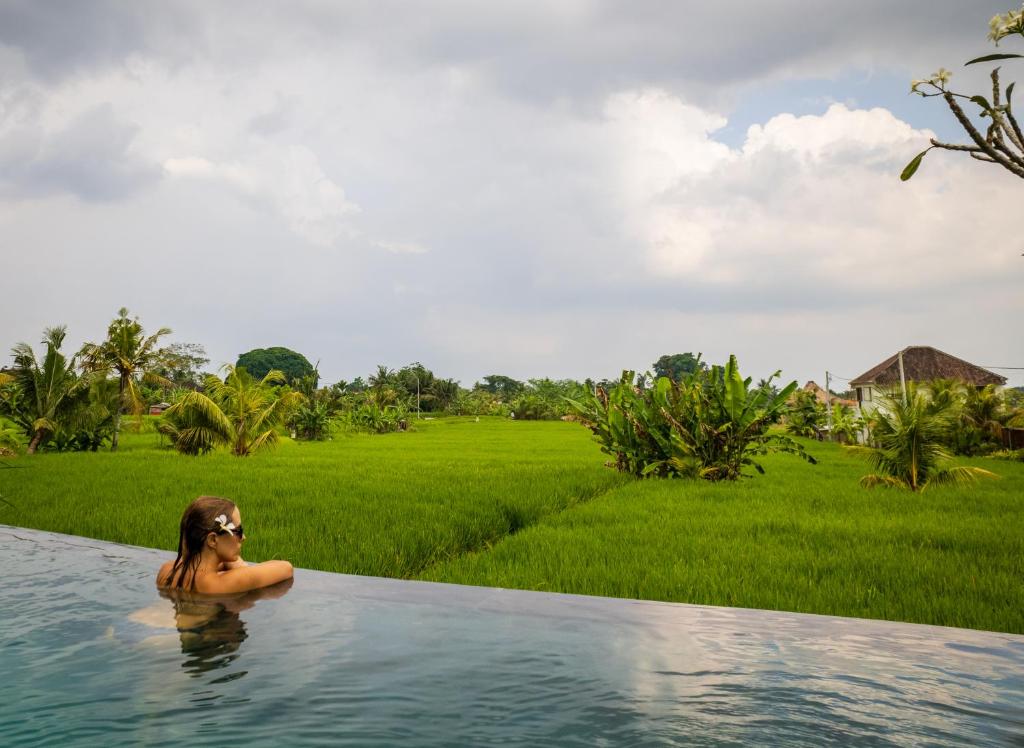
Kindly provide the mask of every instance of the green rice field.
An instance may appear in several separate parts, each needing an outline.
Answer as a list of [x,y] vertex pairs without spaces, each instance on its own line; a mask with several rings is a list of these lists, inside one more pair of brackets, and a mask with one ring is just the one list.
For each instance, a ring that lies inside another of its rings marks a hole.
[[419,422],[410,433],[340,436],[321,444],[285,441],[275,450],[242,459],[221,453],[193,459],[166,450],[154,433],[125,434],[120,452],[43,454],[6,461],[15,468],[0,471],[0,523],[172,550],[176,544],[178,519],[189,501],[202,493],[229,497],[239,503],[247,536],[246,559],[288,558],[297,566],[338,572],[563,592],[876,618],[1024,633],[1024,463],[973,459],[1002,477],[970,488],[936,488],[921,494],[857,486],[868,465],[835,444],[805,443],[819,461],[816,467],[786,455],[765,458],[766,475],[730,484],[683,481],[635,481],[604,467],[605,457],[582,426],[559,422],[512,422],[501,419],[450,418]]

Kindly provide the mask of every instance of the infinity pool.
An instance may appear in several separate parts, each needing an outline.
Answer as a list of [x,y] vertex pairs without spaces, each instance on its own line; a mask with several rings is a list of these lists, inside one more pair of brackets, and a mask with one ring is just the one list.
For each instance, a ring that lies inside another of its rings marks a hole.
[[0,743],[7,745],[258,745],[489,745],[627,746],[658,745],[1024,745],[1024,637],[909,624],[387,580],[297,570],[294,584],[233,600],[166,599],[153,587],[153,573],[168,553],[0,525]]

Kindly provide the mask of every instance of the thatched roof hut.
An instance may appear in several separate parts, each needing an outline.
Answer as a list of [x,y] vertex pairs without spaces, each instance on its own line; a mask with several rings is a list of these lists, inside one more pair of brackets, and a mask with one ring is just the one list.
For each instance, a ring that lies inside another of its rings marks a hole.
[[[948,379],[955,379],[976,387],[981,387],[991,384],[1002,386],[1007,382],[1006,378],[961,359],[929,346],[911,346],[901,350],[906,381],[923,382],[939,378]],[[852,387],[874,386],[879,387],[892,387],[900,385],[899,352],[850,381]]]

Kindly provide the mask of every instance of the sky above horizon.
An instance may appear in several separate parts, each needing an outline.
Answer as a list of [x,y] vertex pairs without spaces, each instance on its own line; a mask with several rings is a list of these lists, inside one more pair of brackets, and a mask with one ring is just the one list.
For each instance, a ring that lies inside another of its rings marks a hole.
[[[951,152],[932,151],[908,184],[897,175],[932,136],[964,142],[942,100],[908,96],[909,80],[949,67],[955,90],[986,94],[988,69],[962,68],[965,60],[995,51],[986,39],[989,17],[1013,6],[1000,2],[866,0],[815,11],[797,0],[749,3],[729,11],[703,3],[634,2],[295,2],[287,4],[0,2],[0,349],[40,340],[45,326],[68,325],[67,351],[100,337],[123,305],[149,329],[172,327],[171,341],[201,343],[215,367],[254,347],[287,346],[317,362],[326,384],[417,361],[467,387],[486,375],[615,378],[623,368],[646,370],[661,354],[693,351],[716,363],[735,353],[744,374],[823,382],[825,371],[852,378],[908,345],[930,345],[985,367],[1024,367],[1023,244],[1011,228],[1024,184],[1010,173]],[[1024,371],[992,369],[1023,386]],[[1018,53],[1023,45],[1007,39],[999,49]],[[1008,61],[1002,78],[1012,80],[1019,67]]]

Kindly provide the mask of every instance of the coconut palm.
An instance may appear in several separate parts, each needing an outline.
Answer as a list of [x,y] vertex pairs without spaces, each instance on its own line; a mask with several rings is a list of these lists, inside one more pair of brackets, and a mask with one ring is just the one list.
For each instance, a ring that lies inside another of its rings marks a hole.
[[395,371],[384,365],[378,365],[375,374],[370,375],[368,382],[370,388],[376,391],[382,391],[386,388],[394,384],[395,378]]
[[863,419],[849,406],[839,403],[832,405],[832,434],[842,442],[852,445],[858,441],[858,435],[862,432],[864,425]]
[[1001,428],[1007,417],[1003,398],[994,385],[990,385],[980,388],[973,388],[968,392],[963,405],[962,415],[963,421],[991,440],[998,440],[1001,433]]
[[292,391],[277,391],[273,385],[285,383],[285,376],[279,371],[273,370],[260,380],[253,378],[244,367],[228,366],[223,367],[226,375],[223,380],[211,375],[205,381],[206,394],[199,392],[187,392],[165,412],[157,430],[169,437],[176,449],[187,454],[202,454],[221,444],[229,445],[232,453],[237,456],[247,456],[260,449],[276,444],[278,437],[275,428],[285,421],[290,413],[304,398],[300,393]]
[[458,399],[460,394],[460,388],[458,382],[452,379],[435,379],[431,384],[428,394],[432,397],[435,411],[445,410],[452,406]]
[[115,416],[111,450],[116,451],[119,439],[121,414],[125,412],[140,413],[143,403],[139,388],[143,380],[171,386],[170,382],[155,372],[163,363],[157,344],[160,338],[171,333],[170,328],[161,328],[155,333],[147,337],[137,318],[129,319],[127,308],[122,307],[108,328],[107,337],[102,343],[85,343],[80,354],[86,369],[99,372],[113,371],[118,375],[120,406]]
[[[968,394],[966,385],[960,380],[949,378],[936,378],[919,387],[929,397],[929,411],[938,412],[951,411],[954,418]],[[916,386],[912,383],[908,386],[912,389]]]
[[860,484],[866,487],[883,486],[907,488],[913,491],[922,491],[932,485],[972,483],[983,477],[994,478],[995,474],[981,468],[964,466],[944,466],[952,456],[943,445],[954,422],[955,412],[950,408],[935,410],[931,399],[923,391],[909,392],[906,402],[899,393],[882,396],[872,418],[870,433],[877,447],[850,447],[868,457],[877,472],[863,477]]
[[41,361],[37,360],[34,351],[27,343],[20,343],[12,349],[15,365],[13,376],[14,390],[5,393],[5,404],[10,415],[26,432],[30,439],[27,451],[30,455],[35,452],[43,441],[57,430],[60,416],[80,389],[89,385],[87,379],[78,377],[75,373],[75,357],[68,359],[59,351],[67,332],[64,326],[45,329],[42,342],[46,347],[46,353]]

